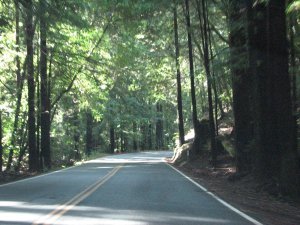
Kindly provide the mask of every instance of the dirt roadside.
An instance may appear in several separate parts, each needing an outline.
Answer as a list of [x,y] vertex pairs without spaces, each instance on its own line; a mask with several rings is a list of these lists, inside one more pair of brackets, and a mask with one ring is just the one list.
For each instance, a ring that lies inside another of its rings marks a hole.
[[184,163],[181,165],[173,166],[187,175],[216,195],[238,209],[257,220],[265,225],[300,225],[300,203],[294,201],[272,196],[257,185],[253,177],[249,176],[243,177],[242,179],[232,180],[230,178],[235,171],[226,158],[223,163],[219,165],[217,169],[214,170],[207,165],[207,159],[199,159],[192,162]]

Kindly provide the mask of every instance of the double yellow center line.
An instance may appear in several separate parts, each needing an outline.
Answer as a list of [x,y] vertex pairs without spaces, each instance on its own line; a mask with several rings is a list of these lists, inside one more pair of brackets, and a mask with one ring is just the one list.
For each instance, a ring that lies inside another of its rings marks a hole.
[[59,206],[54,210],[48,214],[32,224],[33,225],[48,225],[53,223],[67,212],[89,196],[93,193],[102,185],[116,174],[122,167],[122,165],[119,165],[112,170],[101,179],[84,190],[72,198],[72,199],[65,203]]

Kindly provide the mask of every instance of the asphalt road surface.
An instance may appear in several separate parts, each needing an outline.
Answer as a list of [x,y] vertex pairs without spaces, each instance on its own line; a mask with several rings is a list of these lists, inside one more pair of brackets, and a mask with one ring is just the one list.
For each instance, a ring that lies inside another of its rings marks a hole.
[[170,157],[172,153],[164,151],[157,152],[147,152],[126,154],[110,156],[87,162],[83,165],[5,185],[0,185],[0,225],[54,224],[61,225],[92,225],[126,225],[144,225],[153,224],[184,225],[195,224],[220,225],[224,224],[233,225],[247,225],[260,223],[224,202],[186,177],[164,162],[165,157]]

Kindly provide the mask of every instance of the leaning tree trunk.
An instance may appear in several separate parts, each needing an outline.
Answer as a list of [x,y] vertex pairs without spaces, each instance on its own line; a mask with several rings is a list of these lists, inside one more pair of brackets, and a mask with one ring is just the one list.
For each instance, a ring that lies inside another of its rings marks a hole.
[[26,15],[25,25],[26,27],[26,36],[27,56],[28,58],[27,63],[27,70],[28,92],[28,137],[29,159],[29,171],[37,171],[39,162],[38,159],[38,153],[36,147],[36,128],[35,121],[36,123],[35,112],[35,85],[34,76],[33,53],[33,38],[34,34],[33,23],[33,4],[32,0],[29,0],[23,3],[25,7]]
[[177,83],[177,103],[178,119],[179,139],[179,144],[180,146],[184,144],[185,140],[184,139],[184,124],[183,117],[182,100],[181,81],[180,63],[179,60],[180,55],[178,35],[178,31],[177,12],[177,4],[175,0],[174,3],[174,31],[175,49],[176,67],[177,77],[176,75]]

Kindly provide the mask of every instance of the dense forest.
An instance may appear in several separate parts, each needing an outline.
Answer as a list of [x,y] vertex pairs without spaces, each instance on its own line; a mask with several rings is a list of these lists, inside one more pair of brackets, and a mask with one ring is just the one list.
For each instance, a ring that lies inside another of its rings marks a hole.
[[254,174],[258,180],[264,180],[278,186],[283,194],[299,195],[300,185],[299,119],[300,25],[300,0],[242,0],[92,0],[88,1],[70,0],[0,0],[0,100],[0,172],[21,171],[46,171],[55,166],[72,163],[97,152],[128,152],[141,150],[172,149],[185,143],[190,136],[194,137],[190,155],[194,158],[203,153],[202,142],[206,137],[209,141],[209,152],[212,166],[217,165],[220,124],[224,118],[232,118],[233,129],[230,135],[234,140],[234,150],[228,153],[236,160],[237,174]]

